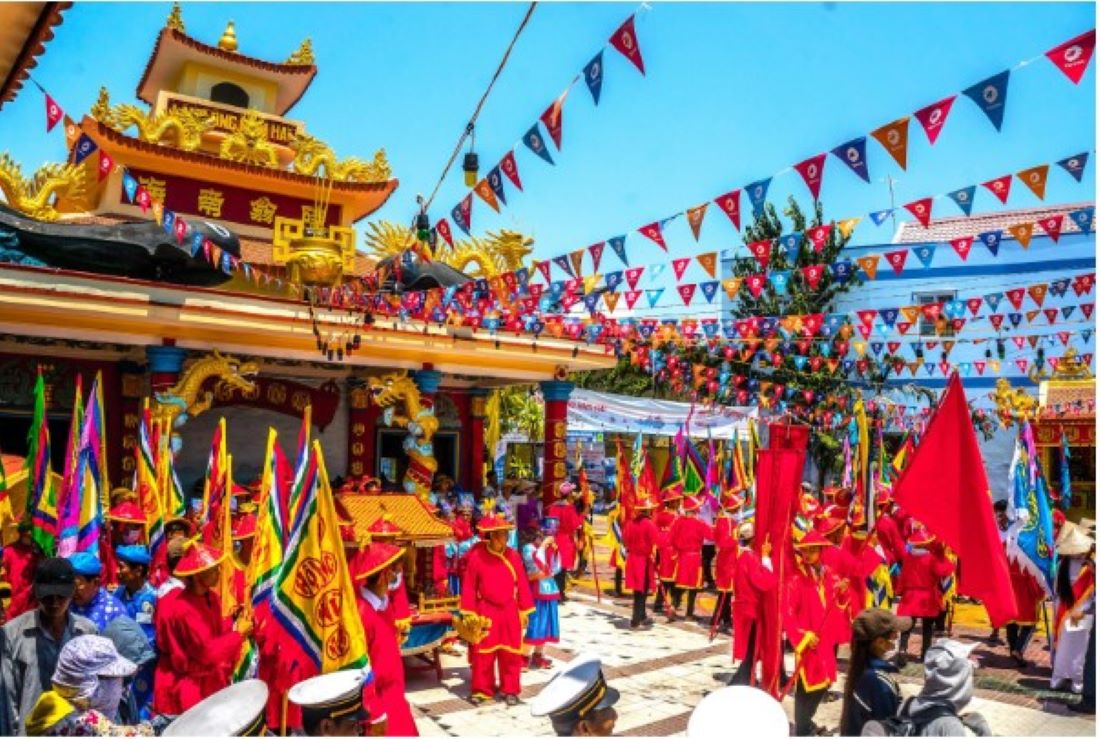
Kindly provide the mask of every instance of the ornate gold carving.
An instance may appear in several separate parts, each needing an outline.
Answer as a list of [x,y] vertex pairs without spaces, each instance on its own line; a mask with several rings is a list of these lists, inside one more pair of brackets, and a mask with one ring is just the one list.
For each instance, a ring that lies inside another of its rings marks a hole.
[[105,86],[101,86],[95,103],[90,110],[90,115],[95,119],[114,128],[114,120],[110,103],[108,90]]
[[238,51],[238,42],[235,30],[235,26],[233,21],[229,20],[225,29],[217,44],[219,48],[227,51],[234,52]]
[[1020,421],[1033,419],[1037,415],[1039,408],[1039,401],[1030,395],[1023,389],[1013,388],[1008,380],[1002,377],[998,379],[995,385],[995,390],[991,395],[997,407],[997,411],[1003,422],[1008,423],[1015,420]]
[[224,139],[219,150],[220,157],[232,161],[278,169],[279,165],[276,146],[266,140],[267,129],[264,121],[255,110],[251,109],[240,120],[237,130]]
[[198,212],[215,218],[221,218],[221,211],[225,198],[222,192],[214,188],[203,188],[198,192],[197,209]]
[[261,197],[250,201],[250,212],[249,216],[251,221],[270,225],[273,223],[277,210],[277,205],[266,196]]
[[[403,372],[368,378],[368,383],[373,403],[383,409],[382,420],[386,425],[407,429],[408,433],[404,446],[409,462],[403,483],[406,492],[414,493],[426,500],[431,490],[431,486],[437,467],[432,445],[432,439],[438,427],[438,422],[430,406],[421,403],[421,394],[414,381]],[[405,415],[397,415],[396,410],[398,405],[403,406]]]
[[564,439],[566,435],[566,422],[559,420],[553,422],[552,429],[552,438],[557,439]]
[[336,181],[383,182],[388,180],[392,173],[384,149],[379,149],[370,163],[355,157],[338,160],[332,149],[328,145],[305,133],[301,133],[289,144],[295,155],[291,166],[298,174],[323,176]]
[[292,395],[291,404],[296,411],[304,411],[307,406],[311,404],[311,398],[308,392],[299,390]]
[[336,284],[344,273],[353,272],[355,265],[355,232],[350,227],[328,226],[319,234],[304,220],[276,217],[272,245],[272,257],[275,264],[286,265],[291,281],[303,284],[327,286]]
[[[350,404],[352,409],[362,410],[368,408],[370,401],[370,395],[368,390],[363,387],[356,387],[350,390],[349,396]],[[359,427],[363,424],[357,424]]]
[[311,39],[307,37],[301,43],[298,49],[289,56],[286,62],[287,64],[307,66],[313,65],[315,62]]
[[351,465],[351,475],[357,477],[362,475],[364,468],[362,462],[358,461],[354,461]]
[[165,26],[183,33],[185,32],[185,28],[182,16],[181,8],[178,2],[173,4],[172,10],[166,20]]
[[242,362],[232,355],[223,355],[215,349],[212,354],[196,360],[184,371],[176,384],[164,391],[155,394],[156,401],[152,410],[153,420],[172,429],[172,447],[174,454],[180,448],[181,442],[178,431],[189,419],[210,409],[215,397],[214,392],[201,390],[203,385],[210,377],[218,377],[215,391],[219,392],[226,385],[240,390],[243,395],[256,391],[256,384],[249,379],[259,373],[258,365],[252,362]]
[[363,454],[365,450],[364,443],[356,441],[351,446],[351,453],[357,456]]
[[554,463],[553,471],[555,480],[564,480],[566,475],[565,465],[564,461],[558,461]]
[[473,418],[480,419],[484,419],[486,416],[487,402],[487,397],[483,396],[471,396],[470,401],[470,413]]
[[355,436],[361,436],[365,434],[366,428],[365,423],[357,422],[352,425],[352,434]]
[[0,155],[0,190],[4,193],[7,206],[38,220],[53,221],[60,216],[55,206],[58,199],[63,198],[71,200],[79,199],[85,192],[86,174],[80,166],[57,163],[46,164],[39,168],[29,180],[22,176],[21,167],[6,152]]
[[[503,229],[497,232],[490,232],[485,236],[456,241],[454,249],[439,248],[434,256],[436,260],[462,271],[473,264],[475,269],[467,274],[473,277],[488,278],[504,272],[513,272],[521,268],[525,260],[532,251],[533,239],[511,230]],[[418,248],[415,234],[407,227],[387,221],[369,222],[365,236],[365,246],[379,260],[399,255],[408,250]]]
[[91,113],[97,120],[121,133],[135,127],[139,139],[145,142],[171,146],[186,151],[195,151],[201,146],[203,134],[215,128],[216,120],[210,112],[196,107],[182,107],[154,114],[131,104],[120,104],[110,108],[108,92],[101,87],[100,96]]
[[1048,373],[1045,367],[1033,367],[1029,372],[1029,379],[1036,383],[1046,380],[1074,380],[1089,379],[1093,377],[1087,364],[1077,358],[1077,350],[1070,345],[1066,350],[1063,356],[1057,359],[1053,373]]

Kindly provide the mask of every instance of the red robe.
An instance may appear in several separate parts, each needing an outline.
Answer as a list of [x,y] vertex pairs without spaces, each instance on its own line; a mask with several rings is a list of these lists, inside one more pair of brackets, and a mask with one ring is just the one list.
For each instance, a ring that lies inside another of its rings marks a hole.
[[1009,560],[1009,571],[1014,595],[1015,607],[1015,614],[1011,621],[1020,624],[1034,624],[1038,621],[1040,603],[1045,599],[1046,595],[1044,588],[1040,585],[1036,578],[1024,570],[1017,562]]
[[659,580],[669,583],[675,579],[677,550],[671,543],[670,530],[679,516],[673,512],[665,509],[658,512],[655,522],[658,530],[658,563],[657,572]]
[[515,550],[506,547],[502,553],[495,553],[489,550],[487,542],[481,541],[471,549],[461,592],[461,612],[474,613],[492,620],[488,632],[479,644],[470,648],[470,653],[489,654],[501,649],[521,655],[523,633],[520,626],[520,614],[534,612],[534,604],[522,559]]
[[824,548],[822,552],[822,563],[836,576],[839,588],[847,588],[846,607],[834,607],[829,613],[828,618],[832,641],[837,644],[847,644],[851,641],[852,631],[852,621],[863,608],[862,594],[858,593],[854,583],[862,582],[860,560],[839,546],[832,545]]
[[849,613],[853,619],[863,609],[868,607],[869,587],[868,581],[880,565],[885,564],[885,561],[873,545],[869,537],[859,538],[848,533],[842,541],[841,550],[847,553],[857,561],[858,577],[849,577],[849,586],[851,594]]
[[229,684],[232,670],[241,652],[243,637],[233,629],[233,622],[222,617],[220,600],[214,591],[200,597],[186,588],[176,590],[158,602],[155,616],[158,656],[154,679],[154,709],[157,713],[173,715],[181,713]]
[[1071,611],[1091,595],[1095,589],[1095,568],[1093,563],[1087,561],[1081,568],[1071,586],[1074,599],[1072,603],[1059,600],[1056,608],[1054,620],[1054,632],[1056,646],[1060,639],[1061,631],[1064,625],[1064,621]]
[[733,626],[733,647],[735,659],[742,660],[747,657],[750,632],[753,623],[763,617],[762,608],[762,595],[776,588],[778,581],[775,572],[764,565],[760,558],[750,546],[739,550],[734,576]]
[[35,608],[37,604],[33,594],[34,571],[38,563],[42,558],[34,544],[26,545],[17,541],[3,549],[2,563],[5,579],[11,587],[11,596],[6,616],[9,620]]
[[713,538],[713,528],[696,516],[680,516],[670,530],[670,544],[675,547],[677,559],[675,574],[675,583],[678,587],[695,590],[700,588],[703,582],[702,559],[702,547],[705,539]]
[[629,591],[650,593],[654,591],[656,579],[654,561],[654,550],[657,544],[658,534],[656,526],[649,516],[637,516],[633,521],[627,522],[623,533],[624,545],[627,551],[625,574],[625,586]]
[[584,524],[572,503],[568,501],[557,501],[546,509],[545,516],[557,518],[559,523],[555,538],[560,556],[563,571],[569,572],[575,569],[577,552],[576,541],[576,532]]
[[[829,626],[830,612],[846,607],[847,594],[838,594],[837,589],[837,579],[826,565],[815,568],[798,566],[787,581],[783,625],[788,641],[794,646],[799,679],[805,691],[814,691],[826,688],[836,680],[837,668],[832,631]],[[817,646],[809,647],[808,642],[810,634],[816,635],[819,640]]]
[[431,577],[437,596],[442,596],[447,594],[448,586],[447,578],[448,572],[445,548],[442,544],[432,547],[431,557],[432,559],[432,570]]
[[357,603],[367,642],[371,667],[374,678],[373,687],[364,691],[364,706],[369,713],[371,723],[377,723],[384,713],[387,723],[386,736],[419,736],[405,692],[405,674],[395,625],[389,614],[391,610],[389,606],[380,612],[362,597],[357,597]]
[[895,518],[889,514],[881,513],[876,522],[875,529],[880,543],[886,556],[888,565],[902,562],[906,553],[906,546]]
[[907,553],[902,561],[898,587],[901,594],[901,599],[897,612],[899,616],[934,618],[938,616],[942,609],[943,599],[940,587],[940,579],[949,575],[954,571],[954,564],[945,557],[941,546],[931,550],[925,550],[923,554]]
[[714,535],[716,551],[715,564],[715,585],[719,592],[733,592],[739,545],[736,533],[736,524],[733,518],[726,514],[720,514],[716,520],[714,528]]

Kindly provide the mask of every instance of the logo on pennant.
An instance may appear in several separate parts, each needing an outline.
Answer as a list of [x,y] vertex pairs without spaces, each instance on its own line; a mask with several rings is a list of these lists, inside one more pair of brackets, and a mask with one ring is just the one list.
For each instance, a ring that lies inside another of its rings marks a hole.
[[552,165],[554,164],[541,132],[536,122],[527,132],[524,136],[524,142],[527,147],[538,156],[548,163]]
[[1075,84],[1079,83],[1093,55],[1095,44],[1095,29],[1091,30],[1048,51],[1045,55]]
[[747,244],[749,250],[761,266],[761,268],[766,270],[770,259],[771,240],[763,240]]
[[490,184],[487,179],[482,179],[475,185],[474,192],[492,208],[495,212],[499,212],[499,206],[494,192]]
[[753,210],[755,217],[760,218],[763,214],[763,210],[771,177],[749,184],[746,188]]
[[662,232],[662,223],[657,221],[639,228],[638,232],[650,239],[666,252],[668,251]]
[[740,231],[741,227],[740,216],[740,189],[736,189],[721,196],[714,201],[730,219],[736,229]]
[[712,303],[718,289],[719,283],[716,281],[707,281],[699,284],[699,287],[703,293],[705,298],[708,303]]
[[812,244],[814,251],[819,253],[823,250],[832,228],[832,224],[823,224],[806,230],[806,234]]
[[755,299],[759,297],[767,281],[766,279],[766,275],[760,274],[753,274],[745,278],[745,283],[748,287],[753,298]]
[[814,200],[818,200],[823,176],[824,165],[826,154],[823,153],[794,165],[795,170],[799,172],[807,186]]
[[677,281],[680,281],[691,260],[688,256],[684,258],[679,258],[672,261],[673,270]]
[[701,226],[709,203],[704,203],[700,205],[689,209],[685,213],[691,230],[696,241],[699,240]]
[[499,166],[500,170],[504,173],[518,190],[522,191],[522,186],[515,160],[514,151],[509,151],[500,161]]
[[934,145],[945,122],[956,96],[953,95],[917,111],[914,115],[922,125],[928,138],[930,145]]
[[472,202],[472,194],[467,194],[451,211],[452,220],[468,235],[470,235]]
[[969,255],[972,246],[973,238],[972,236],[967,236],[956,239],[949,242],[952,247],[962,260],[966,261]]
[[451,248],[454,248],[453,235],[449,223],[445,218],[441,218],[437,223],[435,227],[437,234],[442,237]]
[[915,216],[922,226],[927,228],[931,218],[932,202],[932,198],[928,197],[904,205],[905,209]]
[[976,190],[976,186],[971,186],[948,193],[948,197],[954,201],[959,208],[963,211],[965,215],[970,216],[972,211],[974,194]]
[[1049,170],[1049,165],[1044,164],[1018,172],[1017,176],[1040,200],[1044,200],[1046,183]]
[[603,74],[603,68],[602,61],[603,51],[601,50],[584,68],[583,72],[586,84],[592,96],[595,105],[598,105],[602,86]]
[[74,156],[74,160],[76,164],[80,164],[97,149],[95,142],[85,133],[81,133],[75,147]]
[[1001,130],[1007,96],[1007,88],[1010,72],[1009,70],[1005,70],[964,90],[963,93],[977,104],[987,116],[997,131]]
[[61,107],[57,104],[51,96],[47,93],[45,96],[45,103],[47,127],[49,133],[64,116],[64,112]]
[[609,39],[612,46],[624,56],[644,75],[645,73],[644,65],[634,26],[634,17],[632,14]]
[[925,268],[929,268],[935,253],[935,245],[922,245],[912,249]]
[[137,180],[126,170],[124,168],[122,182],[124,191],[129,201],[134,202],[139,184]]
[[894,209],[888,209],[870,213],[869,215],[873,223],[877,226],[881,226],[885,221],[892,214]]
[[986,188],[998,198],[1002,204],[1006,204],[1008,199],[1012,180],[1012,175],[1004,175],[1004,176],[982,183]]
[[1040,226],[1054,242],[1057,242],[1060,236],[1064,217],[1061,213],[1042,219],[1038,222]]
[[1009,227],[1008,231],[1020,244],[1025,249],[1029,246],[1033,233],[1033,223],[1029,222],[1014,225]]
[[620,236],[612,237],[607,240],[607,244],[611,247],[615,254],[624,265],[629,267],[629,262],[626,255],[625,249],[625,245],[626,235]]
[[562,124],[562,111],[565,98],[568,93],[568,88],[544,111],[540,118],[550,135],[551,139],[555,144],[555,146],[560,152],[561,146]]
[[1086,151],[1066,158],[1058,161],[1057,163],[1078,182],[1082,182],[1082,176],[1090,153]]
[[874,130],[871,134],[887,151],[895,160],[903,170],[907,167],[907,150],[909,117],[907,116]]
[[856,262],[860,267],[868,276],[872,280],[876,279],[877,270],[880,257],[876,254],[872,254],[857,259]]
[[105,151],[101,149],[99,151],[98,168],[98,181],[101,181],[110,175],[114,167],[114,162],[111,156]]
[[870,182],[868,169],[866,161],[866,137],[859,137],[832,149],[832,153],[849,167],[854,173],[866,182]]
[[1086,233],[1091,232],[1094,215],[1094,207],[1087,208],[1071,211],[1068,216],[1081,232]]
[[507,205],[505,191],[503,184],[503,180],[499,165],[491,169],[487,175],[486,179],[497,199],[502,203]]

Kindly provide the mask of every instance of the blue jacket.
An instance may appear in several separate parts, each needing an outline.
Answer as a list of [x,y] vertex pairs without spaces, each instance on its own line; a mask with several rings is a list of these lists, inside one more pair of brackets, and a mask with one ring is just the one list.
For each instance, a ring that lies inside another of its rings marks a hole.
[[840,728],[841,736],[860,736],[865,723],[871,720],[882,720],[896,716],[901,703],[899,686],[891,674],[899,672],[898,668],[889,662],[872,657],[868,666],[859,677],[856,682],[850,706]]

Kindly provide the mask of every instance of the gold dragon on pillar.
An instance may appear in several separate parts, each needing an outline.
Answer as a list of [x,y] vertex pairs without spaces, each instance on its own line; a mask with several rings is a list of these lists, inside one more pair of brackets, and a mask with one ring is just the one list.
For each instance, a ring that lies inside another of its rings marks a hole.
[[[403,444],[409,462],[402,482],[405,492],[414,493],[424,500],[428,500],[437,465],[434,455],[432,439],[438,428],[438,421],[431,406],[422,405],[420,392],[415,383],[404,371],[367,379],[372,402],[382,410],[382,421],[388,426],[406,429],[408,433]],[[404,414],[398,413],[398,407],[403,408]]]

